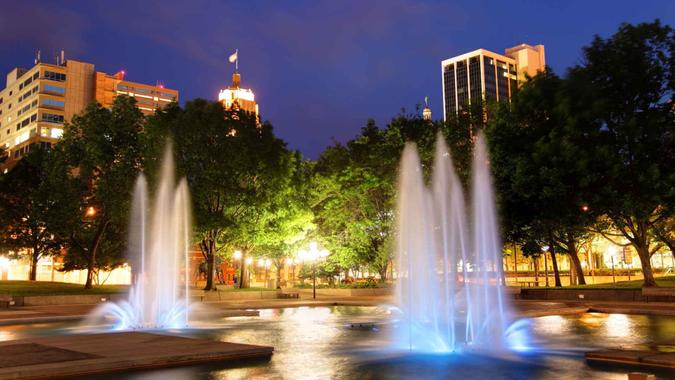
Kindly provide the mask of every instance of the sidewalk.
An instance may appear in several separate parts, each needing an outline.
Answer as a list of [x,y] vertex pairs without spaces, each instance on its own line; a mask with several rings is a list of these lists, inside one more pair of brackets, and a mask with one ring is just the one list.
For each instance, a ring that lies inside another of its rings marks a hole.
[[[589,301],[569,301],[513,300],[513,304],[517,317],[537,317],[549,315],[577,314],[587,312],[657,315],[675,316],[675,304],[671,303],[641,302]],[[393,305],[393,297],[389,296],[347,297],[337,297],[318,295],[316,300],[301,294],[301,299],[276,299],[238,300],[204,303],[211,309],[223,317],[254,315],[250,310],[275,308],[304,307],[357,306]],[[91,305],[59,305],[18,307],[7,309],[0,309],[0,325],[35,323],[42,323],[81,320],[99,304]]]

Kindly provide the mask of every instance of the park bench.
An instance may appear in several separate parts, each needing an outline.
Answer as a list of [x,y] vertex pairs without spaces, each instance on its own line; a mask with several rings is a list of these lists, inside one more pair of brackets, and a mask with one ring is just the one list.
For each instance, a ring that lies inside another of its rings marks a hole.
[[642,287],[642,294],[647,300],[647,302],[652,301],[675,301],[675,288],[671,287]]
[[278,294],[278,298],[283,299],[295,299],[299,298],[299,293],[295,292],[289,292],[285,293],[283,292],[279,292]]
[[0,294],[0,308],[8,308],[15,305],[15,302],[13,296],[4,294]]
[[521,288],[528,287],[538,287],[540,282],[541,281],[518,281],[517,283]]

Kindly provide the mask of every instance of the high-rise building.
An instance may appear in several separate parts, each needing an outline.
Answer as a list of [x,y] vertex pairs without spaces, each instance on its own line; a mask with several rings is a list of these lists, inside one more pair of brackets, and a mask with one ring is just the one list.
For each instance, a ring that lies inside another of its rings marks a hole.
[[0,145],[5,149],[8,156],[1,169],[5,170],[13,165],[35,145],[49,147],[59,139],[63,133],[64,123],[80,112],[90,103],[95,101],[109,108],[115,96],[125,94],[136,98],[140,110],[145,114],[149,114],[171,102],[178,100],[178,91],[160,87],[124,81],[123,74],[112,76],[96,71],[93,64],[72,60],[65,60],[62,53],[60,60],[55,64],[40,62],[39,55],[31,69],[16,68],[9,72],[4,89],[0,90]]
[[236,70],[232,76],[232,85],[227,88],[220,91],[217,99],[222,103],[224,108],[227,110],[237,111],[242,110],[253,114],[257,116],[259,113],[259,107],[255,100],[255,96],[252,90],[243,88],[240,87],[241,80],[241,76]]
[[543,45],[530,46],[526,44],[522,44],[505,50],[505,55],[494,53],[484,49],[480,49],[448,59],[442,61],[442,74],[444,117],[447,121],[448,116],[467,111],[471,104],[477,102],[497,102],[510,99],[527,76],[532,76],[545,69],[545,51]]

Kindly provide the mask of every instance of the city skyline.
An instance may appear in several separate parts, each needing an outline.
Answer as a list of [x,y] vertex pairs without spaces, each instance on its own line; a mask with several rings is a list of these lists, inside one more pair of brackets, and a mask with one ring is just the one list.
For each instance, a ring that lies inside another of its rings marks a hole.
[[[29,67],[38,48],[42,51],[43,61],[48,62],[63,48],[72,59],[95,62],[106,73],[125,69],[136,81],[147,83],[159,81],[181,92],[181,102],[198,97],[215,100],[220,89],[229,85],[233,67],[226,59],[238,47],[241,61],[240,71],[262,107],[262,120],[270,120],[281,138],[310,158],[315,158],[334,138],[341,142],[354,136],[373,117],[381,128],[404,106],[409,113],[428,96],[435,119],[442,118],[442,91],[437,67],[443,59],[480,48],[495,51],[523,42],[546,45],[548,63],[560,76],[570,66],[580,62],[580,48],[591,43],[594,33],[606,37],[622,22],[645,22],[660,17],[664,23],[673,23],[674,4],[648,0],[636,8],[632,2],[612,2],[610,7],[600,3],[586,4],[583,13],[576,2],[561,4],[518,3],[509,5],[480,3],[476,4],[433,2],[420,3],[402,0],[394,2],[370,2],[354,8],[348,4],[319,2],[230,4],[198,3],[191,6],[167,3],[138,5],[123,2],[112,8],[86,2],[25,2],[0,16],[0,71],[9,72],[14,66]],[[141,21],[150,18],[165,20],[151,27]],[[21,26],[26,17],[34,21],[29,29]]]

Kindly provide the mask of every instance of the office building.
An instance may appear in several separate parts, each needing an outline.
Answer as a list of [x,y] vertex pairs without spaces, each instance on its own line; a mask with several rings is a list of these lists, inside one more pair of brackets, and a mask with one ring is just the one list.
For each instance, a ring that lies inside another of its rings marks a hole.
[[222,103],[223,107],[228,111],[245,111],[254,115],[255,115],[259,123],[259,107],[255,100],[255,95],[251,89],[241,88],[241,75],[236,69],[232,76],[232,85],[227,88],[220,91],[217,99]]
[[545,69],[545,53],[543,45],[531,46],[526,44],[522,44],[505,50],[505,55],[498,54],[484,49],[480,49],[442,61],[442,76],[444,115],[444,119],[462,112],[468,112],[470,104],[498,102],[508,100],[514,95],[520,84],[524,82],[528,76],[532,76]]
[[140,110],[147,115],[171,102],[178,100],[178,91],[155,86],[125,81],[123,71],[112,76],[96,71],[94,64],[72,60],[65,60],[63,52],[55,64],[41,62],[38,54],[34,66],[28,69],[16,68],[7,74],[5,88],[0,91],[0,144],[6,151],[7,159],[0,168],[3,171],[12,166],[35,145],[50,147],[62,136],[64,123],[70,121],[73,116],[83,111],[88,104],[95,101],[108,108],[117,94],[125,94],[136,98]]

